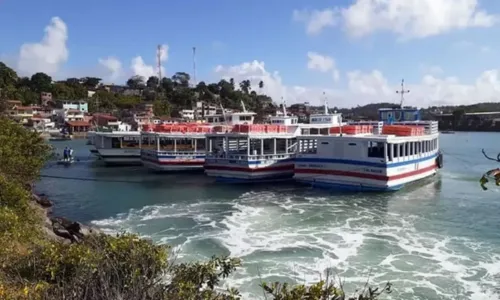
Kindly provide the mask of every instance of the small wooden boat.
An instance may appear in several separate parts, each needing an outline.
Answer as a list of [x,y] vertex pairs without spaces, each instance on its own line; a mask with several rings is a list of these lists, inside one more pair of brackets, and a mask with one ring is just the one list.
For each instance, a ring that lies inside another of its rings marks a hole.
[[63,165],[68,166],[74,163],[74,160],[73,159],[69,160],[65,160],[61,159],[62,160],[58,160],[57,163],[59,165]]
[[71,136],[60,136],[58,137],[51,137],[50,136],[49,141],[66,141],[71,140]]

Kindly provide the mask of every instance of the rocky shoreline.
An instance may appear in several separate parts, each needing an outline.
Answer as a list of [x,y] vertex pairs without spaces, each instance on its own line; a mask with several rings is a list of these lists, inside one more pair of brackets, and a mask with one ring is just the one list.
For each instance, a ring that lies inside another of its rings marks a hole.
[[54,216],[52,213],[53,202],[48,199],[47,195],[43,194],[38,194],[33,191],[31,188],[31,205],[35,210],[39,212],[44,221],[43,231],[47,234],[48,238],[65,243],[79,243],[87,236],[101,233],[101,231],[95,228],[76,222],[70,220],[64,217]]

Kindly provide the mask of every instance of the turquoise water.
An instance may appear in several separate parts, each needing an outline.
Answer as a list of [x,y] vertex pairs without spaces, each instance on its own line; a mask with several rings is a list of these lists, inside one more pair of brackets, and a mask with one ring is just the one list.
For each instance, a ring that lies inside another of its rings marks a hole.
[[[441,144],[445,165],[438,176],[395,193],[379,194],[342,194],[316,190],[292,184],[240,185],[217,184],[210,178],[195,174],[157,175],[139,167],[106,168],[89,157],[85,141],[70,141],[79,161],[70,167],[50,165],[44,171],[44,175],[84,178],[91,180],[67,180],[43,177],[38,187],[40,191],[49,194],[56,204],[55,213],[98,226],[109,232],[126,230],[150,237],[156,242],[174,245],[180,260],[204,259],[216,254],[228,254],[242,258],[244,265],[227,283],[238,287],[253,299],[263,297],[258,285],[261,281],[286,280],[292,282],[310,282],[319,279],[327,268],[341,276],[349,289],[364,284],[368,277],[375,284],[390,280],[394,285],[394,292],[387,299],[499,299],[500,283],[500,188],[490,185],[489,191],[482,191],[477,180],[487,170],[498,167],[499,163],[483,159],[481,148],[494,155],[500,151],[499,133],[458,133],[453,135],[441,135]],[[62,148],[69,143],[54,144]]]

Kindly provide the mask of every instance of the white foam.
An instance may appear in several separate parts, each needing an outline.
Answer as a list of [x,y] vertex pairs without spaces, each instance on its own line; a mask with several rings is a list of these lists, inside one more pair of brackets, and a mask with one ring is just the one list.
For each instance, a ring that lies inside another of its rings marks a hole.
[[[487,242],[481,243],[473,239],[447,236],[443,234],[419,231],[415,225],[426,220],[423,216],[400,212],[405,205],[428,201],[435,189],[430,183],[415,192],[390,196],[391,204],[376,203],[371,199],[355,196],[342,198],[311,196],[298,199],[289,193],[271,192],[248,192],[228,203],[203,201],[199,203],[158,205],[148,206],[93,223],[108,229],[126,228],[133,231],[141,231],[148,227],[142,224],[162,219],[183,218],[192,220],[198,229],[190,231],[169,226],[150,234],[159,243],[169,243],[185,238],[177,247],[179,258],[192,257],[202,250],[189,247],[195,241],[214,240],[227,249],[232,256],[242,257],[244,266],[225,283],[240,287],[243,293],[253,299],[262,297],[258,284],[260,279],[269,280],[278,277],[286,277],[296,281],[308,283],[320,279],[325,268],[333,268],[351,287],[363,285],[369,275],[374,284],[380,284],[389,280],[395,284],[394,299],[403,299],[397,295],[414,293],[417,288],[427,288],[443,299],[456,299],[456,290],[460,288],[470,293],[460,295],[464,299],[482,300],[493,299],[494,291],[499,285],[494,278],[500,275],[500,251]],[[217,211],[214,205],[231,204],[230,213]]]

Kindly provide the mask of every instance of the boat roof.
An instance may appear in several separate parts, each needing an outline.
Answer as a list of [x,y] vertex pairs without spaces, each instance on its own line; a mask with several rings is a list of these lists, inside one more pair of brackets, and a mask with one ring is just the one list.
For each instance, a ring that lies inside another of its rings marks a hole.
[[138,131],[113,131],[111,132],[94,132],[94,135],[110,137],[115,137],[132,136],[140,136],[140,132]]
[[167,133],[169,132],[141,132],[141,136],[167,137],[172,138],[193,138],[198,139],[205,138],[207,134],[208,133],[198,132],[191,132],[187,133],[175,132]]
[[342,139],[355,142],[356,141],[370,141],[381,142],[398,143],[420,141],[431,140],[438,137],[440,133],[435,133],[433,134],[428,134],[412,136],[381,135],[367,134],[349,135],[345,134],[341,135],[340,134],[320,135],[301,135],[297,137],[300,139],[308,139],[329,140]]

